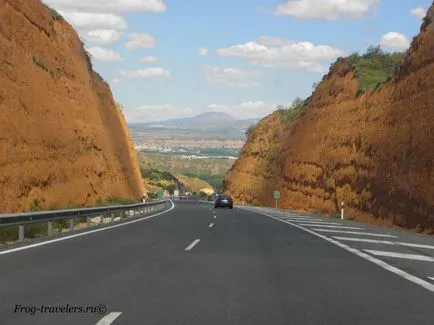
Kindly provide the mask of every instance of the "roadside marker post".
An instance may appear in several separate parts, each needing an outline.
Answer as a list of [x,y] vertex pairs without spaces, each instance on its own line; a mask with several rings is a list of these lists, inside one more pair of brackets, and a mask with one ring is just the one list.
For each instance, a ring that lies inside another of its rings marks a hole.
[[278,191],[274,191],[273,196],[275,200],[275,206],[276,210],[278,206],[278,200],[280,197],[280,192]]
[[341,205],[341,220],[344,220],[344,203],[342,200]]

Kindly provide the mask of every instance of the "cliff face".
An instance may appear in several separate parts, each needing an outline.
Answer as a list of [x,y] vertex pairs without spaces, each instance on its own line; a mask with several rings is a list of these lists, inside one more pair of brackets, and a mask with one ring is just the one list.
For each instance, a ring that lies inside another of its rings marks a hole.
[[434,24],[434,8],[431,8],[418,36],[412,44],[409,54],[396,77],[392,80],[381,85],[377,90],[358,96],[360,82],[353,69],[343,60],[338,61],[331,69],[311,97],[309,103],[298,117],[290,121],[282,121],[279,112],[275,112],[261,121],[246,143],[239,158],[226,176],[223,189],[238,201],[273,206],[273,190],[281,190],[280,207],[311,212],[321,210],[324,214],[339,211],[341,201],[345,202],[346,214],[362,221],[396,225],[429,233],[434,231]]
[[144,190],[134,149],[121,111],[116,107],[110,89],[98,74],[92,71],[91,64],[80,40],[73,28],[38,0],[0,0],[0,213],[26,211],[35,199],[42,208],[92,204],[99,200],[104,200],[109,197],[140,198]]

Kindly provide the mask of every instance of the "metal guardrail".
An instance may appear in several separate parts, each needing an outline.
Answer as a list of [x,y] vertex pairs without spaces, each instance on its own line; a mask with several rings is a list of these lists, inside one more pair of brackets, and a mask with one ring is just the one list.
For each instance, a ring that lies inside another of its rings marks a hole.
[[0,227],[18,225],[18,241],[24,241],[24,225],[26,224],[48,222],[47,233],[48,237],[53,234],[53,222],[69,220],[69,230],[74,230],[75,226],[75,220],[78,218],[86,218],[87,227],[91,227],[91,217],[99,217],[98,225],[104,224],[106,219],[109,219],[109,222],[113,222],[118,218],[120,220],[140,214],[145,214],[163,210],[170,201],[168,200],[163,200],[159,201],[129,205],[88,208],[75,209],[59,210],[35,212],[8,214],[0,214]]

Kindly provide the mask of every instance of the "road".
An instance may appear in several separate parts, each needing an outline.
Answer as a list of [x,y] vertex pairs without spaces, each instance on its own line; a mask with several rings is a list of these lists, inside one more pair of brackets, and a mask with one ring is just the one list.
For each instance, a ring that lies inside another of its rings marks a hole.
[[[320,232],[327,229],[358,231],[338,222],[288,214],[268,209],[235,208],[214,210],[208,202],[176,202],[174,209],[153,218],[45,245],[0,255],[0,323],[13,325],[38,324],[115,324],[176,324],[201,325],[244,324],[248,325],[265,324],[370,324],[434,324],[434,293],[422,285],[415,283],[331,242],[334,237],[354,236],[354,234]],[[102,305],[102,313],[92,312],[49,313],[46,309],[58,306],[85,307]],[[342,240],[338,243],[371,245],[371,253],[358,249],[378,259],[379,244]],[[422,279],[422,273],[433,271],[433,261],[412,261],[422,265],[414,276]],[[45,307],[45,313],[37,311],[31,316],[30,307]],[[378,239],[382,237],[368,235],[363,238]]]

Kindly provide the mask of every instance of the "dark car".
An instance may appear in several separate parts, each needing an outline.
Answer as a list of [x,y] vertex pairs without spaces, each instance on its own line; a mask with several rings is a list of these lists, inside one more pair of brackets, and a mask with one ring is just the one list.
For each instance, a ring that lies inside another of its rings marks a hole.
[[228,195],[220,195],[216,198],[214,206],[215,208],[222,207],[228,207],[232,209],[233,209],[233,202],[232,198]]

